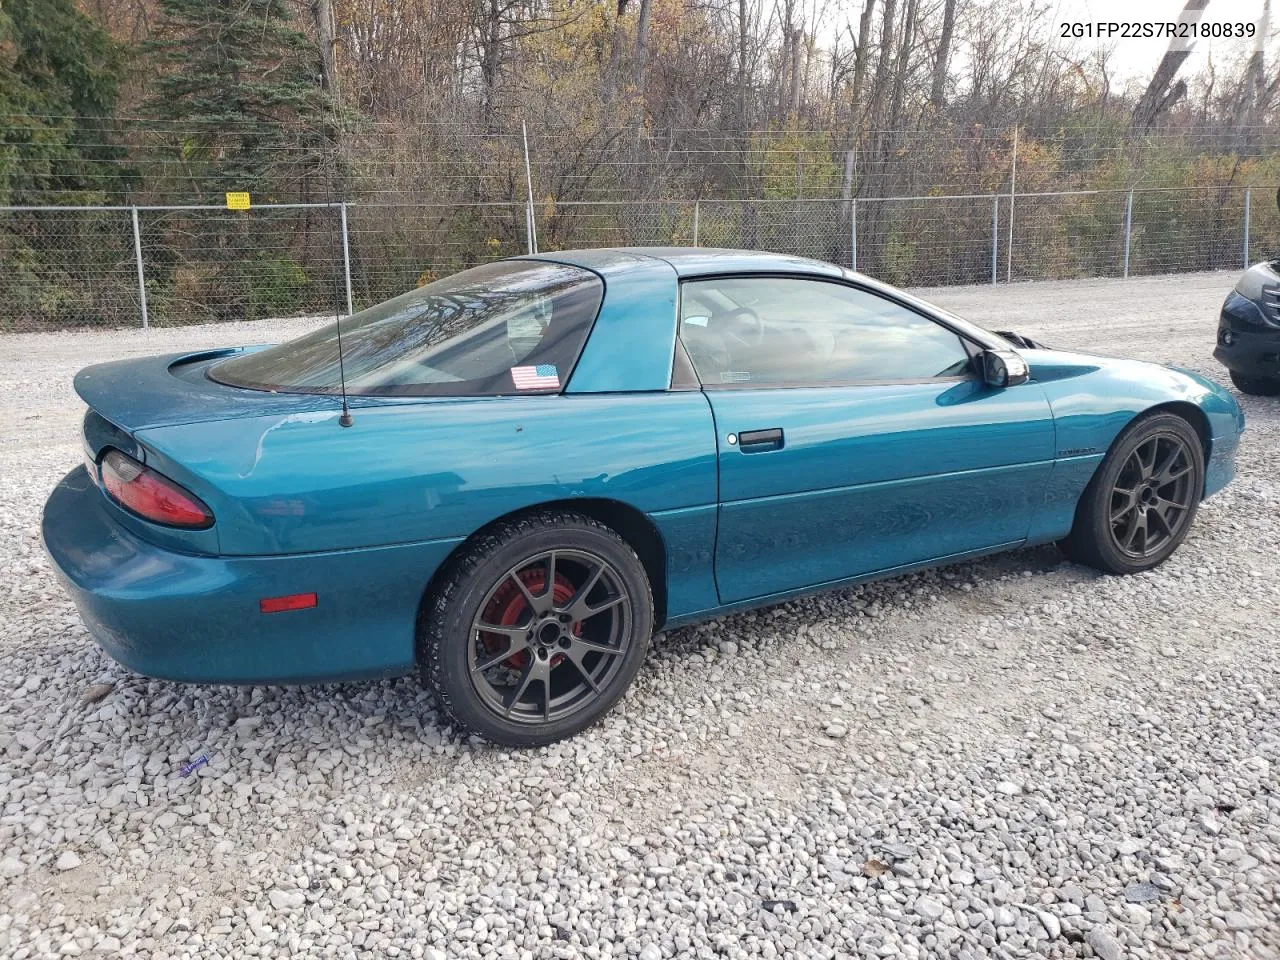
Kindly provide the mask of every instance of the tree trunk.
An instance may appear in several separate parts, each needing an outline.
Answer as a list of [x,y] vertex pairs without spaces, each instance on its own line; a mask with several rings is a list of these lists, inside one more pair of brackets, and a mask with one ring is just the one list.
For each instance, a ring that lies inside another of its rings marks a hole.
[[[865,180],[865,195],[876,197],[886,195],[890,178],[888,166],[891,151],[888,110],[895,63],[894,41],[896,34],[897,0],[885,0],[876,65],[867,112],[872,127],[867,145],[870,162]],[[870,204],[866,212],[864,237],[867,243],[867,261],[870,272],[879,272],[883,260],[885,233],[884,221],[888,213],[885,203]],[[904,35],[908,28],[904,25]]]
[[1241,86],[1239,98],[1235,107],[1233,120],[1236,130],[1243,133],[1245,128],[1253,125],[1264,106],[1263,101],[1266,91],[1265,48],[1267,35],[1270,31],[1270,0],[1265,0],[1262,15],[1257,25],[1253,48]]
[[781,45],[778,51],[778,66],[775,78],[774,107],[777,116],[784,119],[789,116],[790,99],[790,80],[793,70],[793,25],[795,0],[783,0],[780,26],[781,32]]
[[956,0],[944,0],[943,21],[933,68],[930,102],[935,110],[940,110],[944,104],[945,92],[945,85],[949,64],[950,48],[955,24]]
[[905,93],[905,86],[910,67],[910,57],[911,49],[914,44],[917,13],[919,0],[908,0],[904,16],[901,39],[896,63],[893,90],[890,107],[888,129],[896,135],[901,116]]
[[745,130],[747,126],[747,104],[749,77],[749,70],[747,61],[748,53],[749,31],[748,6],[747,0],[738,0],[739,24],[738,49],[738,80],[737,85],[739,97],[739,125],[741,130]]
[[869,105],[873,119],[882,121],[885,89],[887,84],[892,60],[892,47],[895,28],[896,0],[885,0],[878,54],[871,94],[871,101]]
[[331,0],[314,0],[312,11],[320,49],[323,88],[330,93],[338,103],[341,99],[340,84],[336,61],[336,49],[337,43],[334,17]]
[[489,0],[484,33],[485,40],[481,63],[481,69],[483,84],[483,116],[486,129],[492,130],[494,117],[498,78],[502,55],[502,12],[499,5],[499,0]]
[[645,77],[651,0],[640,0],[635,53],[635,80],[638,93],[643,96],[645,85]]
[[620,77],[620,63],[622,56],[623,24],[629,0],[617,0],[616,7],[616,15],[610,41],[610,51],[606,79],[606,89],[611,96],[614,92]]
[[750,32],[750,25],[747,0],[738,0],[739,27],[738,36],[738,74],[737,78],[738,108],[739,165],[740,193],[745,198],[750,198],[752,194],[749,154],[750,148],[748,91],[750,86],[751,74],[748,59]]
[[[1132,126],[1142,130],[1151,126],[1160,115],[1185,95],[1186,87],[1184,81],[1173,82],[1178,71],[1190,53],[1191,41],[1176,37],[1171,39],[1169,47],[1150,82],[1134,108],[1131,119]],[[1178,22],[1197,22],[1203,15],[1209,0],[1188,0]]]
[[855,152],[852,148],[845,151],[841,191],[842,207],[842,221],[845,227],[839,246],[843,254],[843,260],[847,263],[852,263],[853,245],[852,241],[853,217],[853,187],[855,160]]
[[802,76],[803,70],[801,61],[802,53],[802,47],[801,42],[804,32],[802,27],[798,27],[792,32],[790,54],[790,76],[789,117],[796,118],[799,114],[802,86]]
[[869,54],[870,33],[875,4],[875,0],[866,0],[866,4],[860,19],[851,92],[851,110],[854,117],[858,116],[858,108],[862,97]]

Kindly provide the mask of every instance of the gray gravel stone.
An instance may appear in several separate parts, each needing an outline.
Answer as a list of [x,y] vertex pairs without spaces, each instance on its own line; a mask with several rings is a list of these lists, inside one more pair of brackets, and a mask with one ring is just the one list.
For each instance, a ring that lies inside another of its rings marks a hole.
[[1047,911],[1041,910],[1036,910],[1035,914],[1049,939],[1054,940],[1060,938],[1062,931],[1062,926],[1057,917]]
[[913,909],[916,914],[930,921],[936,921],[944,915],[946,909],[942,903],[930,897],[923,896],[916,899]]
[[1244,931],[1251,930],[1261,925],[1260,922],[1239,911],[1229,911],[1224,914],[1223,919],[1228,930],[1235,931]]
[[0,860],[0,877],[7,878],[13,878],[22,875],[26,869],[25,865],[17,857],[7,856]]
[[1093,950],[1094,954],[1101,960],[1119,960],[1122,956],[1122,948],[1118,941],[1101,927],[1095,927],[1087,934],[1086,941]]
[[1158,900],[1160,896],[1160,889],[1152,883],[1144,882],[1131,885],[1124,890],[1124,898],[1131,903],[1145,903]]

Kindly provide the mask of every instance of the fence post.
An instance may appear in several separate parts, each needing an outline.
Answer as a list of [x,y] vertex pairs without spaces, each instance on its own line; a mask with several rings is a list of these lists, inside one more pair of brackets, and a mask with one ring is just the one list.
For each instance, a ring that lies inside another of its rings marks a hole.
[[1124,254],[1123,277],[1127,280],[1129,276],[1130,262],[1131,234],[1132,218],[1133,192],[1131,188],[1127,196],[1125,220],[1124,247]]
[[853,198],[851,202],[850,220],[851,242],[851,257],[852,269],[856,272],[858,268],[857,243],[857,199]]
[[1009,196],[1010,203],[1007,250],[1006,282],[1011,282],[1014,229],[1014,221],[1016,190],[1016,182],[1018,147],[1020,129],[1015,126],[1013,145],[1010,191]]
[[693,239],[692,244],[695,248],[699,246],[700,209],[700,200],[695,200],[693,223]]
[[999,213],[999,194],[993,194],[992,221],[991,273],[991,284],[996,285],[998,281],[998,259]]
[[142,326],[145,329],[149,327],[149,321],[145,279],[144,264],[140,236],[138,210],[136,206],[131,206],[131,212],[132,230],[139,291]]
[[1251,187],[1246,187],[1244,198],[1243,266],[1246,270],[1250,265],[1249,247],[1250,235],[1251,195]]
[[533,196],[530,160],[527,137],[527,124],[522,119],[522,136],[526,174],[527,201],[526,210],[526,222],[528,246],[528,254],[537,254],[536,223]]
[[354,314],[353,305],[351,270],[350,263],[347,206],[345,201],[340,205],[341,227],[341,232],[343,251],[345,287],[347,310],[348,315]]

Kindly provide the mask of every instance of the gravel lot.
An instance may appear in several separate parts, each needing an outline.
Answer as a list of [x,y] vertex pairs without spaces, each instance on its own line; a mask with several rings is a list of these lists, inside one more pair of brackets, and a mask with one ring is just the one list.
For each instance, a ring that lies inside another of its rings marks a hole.
[[[72,372],[94,360],[287,336],[310,324],[294,321],[220,327],[0,337],[0,955],[442,957],[1087,957],[1280,957],[1280,419],[1280,401],[1242,398],[1250,422],[1235,484],[1205,505],[1186,545],[1159,571],[1133,578],[1104,578],[1043,548],[809,599],[669,634],[620,708],[595,730],[553,748],[520,754],[467,741],[441,727],[417,679],[304,689],[184,687],[131,676],[96,650],[51,574],[37,534],[45,494],[80,455]],[[1177,363],[1225,379],[1210,355],[1217,309],[1234,275],[1206,275],[926,291],[924,295],[985,325],[1019,330],[1057,345]],[[180,768],[199,754],[210,762],[186,778]]]

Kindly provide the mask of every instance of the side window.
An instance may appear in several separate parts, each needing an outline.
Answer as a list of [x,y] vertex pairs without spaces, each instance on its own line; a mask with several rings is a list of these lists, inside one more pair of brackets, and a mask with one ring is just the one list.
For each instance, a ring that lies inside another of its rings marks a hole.
[[919,380],[966,375],[970,358],[959,336],[924,316],[874,294],[839,284],[798,278],[736,277],[686,281],[681,290],[680,337],[703,385],[744,383],[795,385],[884,380]]

